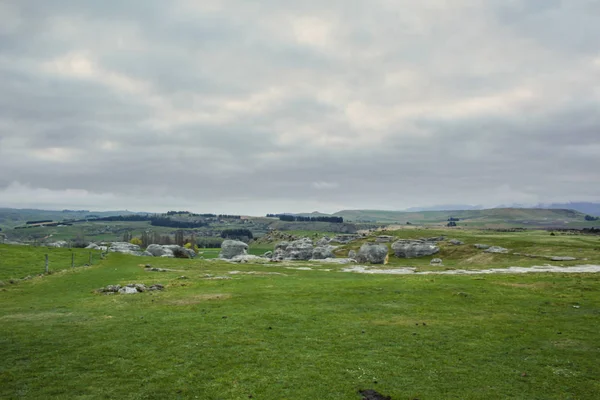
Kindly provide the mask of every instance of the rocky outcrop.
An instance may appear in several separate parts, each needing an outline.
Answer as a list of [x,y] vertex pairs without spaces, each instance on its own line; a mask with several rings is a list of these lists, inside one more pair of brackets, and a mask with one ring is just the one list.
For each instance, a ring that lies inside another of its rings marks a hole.
[[96,291],[96,292],[107,294],[134,294],[141,293],[147,291],[157,291],[164,290],[164,286],[161,284],[155,284],[148,286],[138,283],[131,283],[133,284],[128,284],[122,287],[121,285],[109,285]]
[[482,249],[483,250],[488,249],[492,246],[484,244],[483,244],[474,244],[474,247],[478,249]]
[[509,250],[505,248],[497,246],[492,246],[484,250],[484,252],[489,253],[508,253]]
[[146,252],[142,255],[150,255],[155,257],[174,258],[194,258],[196,255],[195,251],[186,248],[178,245],[164,245],[152,244],[147,247]]
[[219,258],[230,259],[234,258],[234,257],[243,255],[247,255],[248,245],[243,242],[235,240],[226,240],[222,243]]
[[361,238],[361,236],[359,235],[337,235],[330,240],[330,242],[340,243],[341,244],[347,244],[355,240],[357,240]]
[[289,243],[285,249],[284,259],[289,260],[310,260],[312,257],[314,248],[312,241],[308,238],[303,238]]
[[356,256],[356,261],[360,263],[380,264],[384,264],[388,255],[388,249],[386,245],[375,243],[364,243],[359,250]]
[[392,249],[397,257],[404,258],[414,258],[433,255],[439,252],[440,248],[428,241],[418,240],[398,240],[392,244]]
[[376,242],[379,243],[386,243],[391,242],[394,238],[393,236],[387,235],[380,235],[376,237]]
[[452,239],[448,241],[450,242],[449,243],[456,246],[462,245],[465,243],[461,241],[456,239]]
[[312,259],[319,260],[330,258],[335,258],[335,254],[332,252],[333,248],[332,246],[320,246],[314,248],[313,251],[312,255]]
[[357,255],[356,251],[354,250],[350,250],[348,253],[348,258],[353,259],[355,259]]
[[331,239],[329,237],[325,236],[324,237],[318,240],[316,244],[318,246],[326,246],[330,243]]
[[550,259],[553,261],[574,261],[578,259],[574,257],[564,256],[552,256]]
[[46,246],[48,247],[61,248],[68,248],[69,246],[69,244],[65,241],[56,241],[58,242],[50,243]]
[[111,252],[126,254],[131,255],[140,256],[143,254],[140,248],[140,246],[126,242],[114,242],[110,244],[108,251]]

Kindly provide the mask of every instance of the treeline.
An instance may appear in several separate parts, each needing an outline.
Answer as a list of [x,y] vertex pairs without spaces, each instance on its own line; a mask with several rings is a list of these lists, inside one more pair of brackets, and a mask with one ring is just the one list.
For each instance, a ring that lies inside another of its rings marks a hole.
[[[112,216],[97,218],[93,219],[93,221],[97,221],[118,222],[132,222],[149,221],[153,218],[149,215],[145,214],[138,215],[137,213],[132,215],[128,215],[124,216],[122,215],[116,216]],[[74,221],[77,222],[82,222],[86,220],[84,220]]]
[[596,221],[600,220],[600,217],[595,217],[590,215],[586,215],[585,218],[586,221]]
[[188,211],[169,211],[165,214],[168,216],[179,215],[187,215],[195,217],[213,218],[230,219],[241,219],[241,215],[232,215],[222,214],[204,213],[202,214],[192,213]]
[[35,224],[46,223],[50,223],[54,221],[52,220],[38,220],[36,221],[27,221],[26,224],[28,225]]
[[151,218],[150,222],[152,226],[158,226],[176,228],[186,229],[197,228],[203,227],[209,225],[203,222],[197,221],[181,221],[173,220],[169,218],[165,217],[157,217],[155,218]]
[[321,216],[313,217],[301,216],[286,214],[268,214],[265,216],[272,218],[279,218],[279,220],[289,222],[320,222],[339,223],[344,223],[343,217],[331,216]]
[[220,236],[224,239],[230,239],[234,238],[241,239],[245,238],[249,239],[253,239],[253,235],[251,231],[247,229],[228,229],[222,231]]

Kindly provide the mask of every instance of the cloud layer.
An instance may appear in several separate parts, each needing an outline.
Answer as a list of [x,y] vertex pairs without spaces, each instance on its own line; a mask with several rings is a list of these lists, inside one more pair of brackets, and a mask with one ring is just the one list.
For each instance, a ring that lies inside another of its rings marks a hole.
[[460,0],[451,2],[398,0],[302,2],[219,0],[208,2],[184,1],[4,0],[0,8],[0,206],[123,208],[156,211],[185,207],[196,211],[258,214],[289,211],[335,211],[342,208],[393,208],[446,203],[530,203],[575,200],[600,200],[600,41],[600,3],[592,0],[494,1]]

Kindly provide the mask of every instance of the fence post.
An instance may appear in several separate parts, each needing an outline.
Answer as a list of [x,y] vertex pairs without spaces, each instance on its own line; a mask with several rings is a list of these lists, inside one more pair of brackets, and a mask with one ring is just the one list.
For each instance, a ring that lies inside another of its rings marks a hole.
[[45,273],[48,274],[49,270],[49,258],[48,254],[45,254]]
[[74,268],[74,254],[72,251],[71,264],[71,268]]

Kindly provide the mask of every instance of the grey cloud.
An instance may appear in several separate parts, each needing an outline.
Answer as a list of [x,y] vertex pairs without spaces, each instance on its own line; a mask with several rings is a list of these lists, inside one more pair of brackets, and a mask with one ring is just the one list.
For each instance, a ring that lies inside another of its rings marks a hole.
[[[337,207],[393,208],[455,202],[493,205],[498,203],[576,200],[599,200],[597,171],[600,167],[599,98],[596,82],[600,76],[600,45],[593,39],[600,30],[593,22],[599,8],[595,2],[529,1],[453,2],[452,6],[432,1],[323,2],[309,1],[291,5],[273,1],[247,2],[227,0],[210,4],[190,1],[12,1],[5,2],[13,22],[0,32],[0,170],[0,186],[9,200],[27,193],[76,206],[106,201],[118,208],[133,208],[131,200],[147,209],[167,207],[166,200],[200,210],[227,205],[227,212],[335,211]],[[77,200],[70,200],[65,189],[83,190]]]

